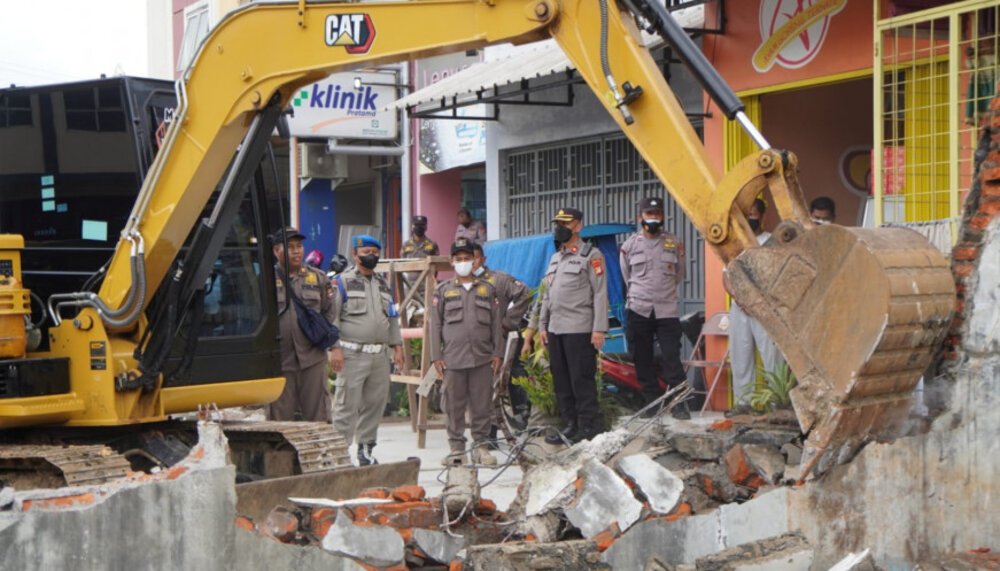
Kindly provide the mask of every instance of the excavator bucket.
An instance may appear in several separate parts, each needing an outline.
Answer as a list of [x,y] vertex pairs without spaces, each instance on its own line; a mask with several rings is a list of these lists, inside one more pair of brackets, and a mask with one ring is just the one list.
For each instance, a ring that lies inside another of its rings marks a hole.
[[914,387],[929,366],[948,329],[955,303],[954,280],[946,258],[920,234],[905,228],[864,229],[823,224],[805,232],[795,223],[782,223],[765,246],[746,250],[727,265],[730,293],[744,311],[758,320],[773,338],[799,381],[791,396],[797,419],[807,437],[801,478],[811,470],[820,474],[831,466],[848,460],[867,441],[896,437],[910,410]]

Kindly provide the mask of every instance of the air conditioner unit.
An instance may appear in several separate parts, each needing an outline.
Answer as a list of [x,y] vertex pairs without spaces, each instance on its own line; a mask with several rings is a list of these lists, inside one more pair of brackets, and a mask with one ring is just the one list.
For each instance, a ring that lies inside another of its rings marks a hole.
[[325,143],[301,143],[299,148],[300,168],[300,177],[305,178],[316,178],[340,181],[346,180],[348,173],[348,156],[341,154],[328,154]]

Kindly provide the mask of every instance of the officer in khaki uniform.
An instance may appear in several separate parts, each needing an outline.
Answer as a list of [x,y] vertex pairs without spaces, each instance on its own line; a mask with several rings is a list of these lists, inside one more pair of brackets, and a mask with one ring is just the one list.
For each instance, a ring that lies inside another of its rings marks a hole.
[[[593,437],[600,432],[599,408],[596,384],[596,353],[603,345],[608,326],[608,304],[604,257],[597,248],[582,242],[579,235],[582,225],[583,212],[572,208],[562,208],[551,220],[556,224],[554,238],[558,246],[550,261],[544,280],[547,284],[539,315],[539,338],[550,354],[550,364],[559,412],[565,424],[561,432],[572,443]],[[563,440],[559,434],[550,434],[545,441],[555,445]]]
[[[641,229],[627,239],[621,248],[620,265],[627,288],[627,333],[630,348],[633,354],[636,372],[647,405],[662,394],[653,364],[654,350],[654,338],[659,342],[661,353],[661,373],[669,388],[686,382],[686,375],[680,360],[680,347],[682,331],[679,319],[679,287],[684,277],[685,267],[684,246],[676,236],[664,231],[663,224],[664,216],[663,199],[649,196],[640,202],[638,219]],[[691,417],[685,403],[673,410],[673,417],[686,419]],[[648,409],[647,416],[656,415],[656,409]]]
[[277,261],[275,268],[279,317],[280,347],[282,362],[282,374],[287,379],[282,393],[269,407],[269,417],[273,420],[294,420],[297,411],[301,411],[302,420],[321,422],[330,422],[331,403],[327,388],[327,367],[328,355],[326,350],[314,346],[298,326],[297,309],[286,288],[290,288],[307,306],[321,313],[328,321],[333,322],[335,316],[330,283],[323,271],[303,264],[305,236],[292,226],[272,234],[273,252]]
[[373,236],[361,235],[352,238],[354,266],[333,278],[332,286],[333,290],[334,324],[340,328],[340,339],[331,352],[331,365],[338,374],[335,386],[333,424],[350,445],[356,439],[358,465],[376,464],[372,451],[377,441],[377,429],[388,398],[391,369],[389,352],[392,348],[392,361],[401,369],[403,365],[403,350],[399,323],[389,287],[384,278],[374,273],[382,246]]
[[427,222],[427,216],[412,216],[411,237],[402,246],[400,254],[401,258],[422,258],[439,254],[439,249],[438,244],[426,236]]
[[430,313],[429,345],[431,358],[439,374],[444,377],[443,398],[447,420],[447,431],[451,452],[443,461],[444,465],[464,463],[466,414],[468,410],[474,446],[472,457],[474,464],[496,465],[496,460],[486,446],[490,431],[492,416],[492,377],[499,368],[503,346],[499,305],[494,287],[485,281],[472,275],[474,252],[471,241],[460,237],[451,247],[452,263],[457,277],[441,283],[436,288]]
[[504,336],[504,345],[506,341],[506,334],[519,329],[521,320],[531,303],[531,292],[526,285],[509,274],[499,270],[492,269],[485,265],[486,259],[482,244],[473,243],[474,252],[473,275],[478,278],[486,281],[496,289],[500,310]]

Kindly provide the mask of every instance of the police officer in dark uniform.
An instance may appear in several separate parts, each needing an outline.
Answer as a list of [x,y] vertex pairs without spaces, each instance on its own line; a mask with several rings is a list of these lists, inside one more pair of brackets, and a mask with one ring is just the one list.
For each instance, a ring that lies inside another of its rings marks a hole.
[[[539,338],[550,352],[550,364],[559,412],[565,424],[561,433],[572,442],[589,439],[600,432],[600,415],[596,383],[597,351],[603,346],[608,326],[608,300],[604,257],[597,248],[581,242],[579,234],[582,227],[583,212],[572,208],[563,208],[551,219],[556,225],[554,237],[558,247],[551,259],[544,279],[547,285],[542,301],[539,318]],[[555,445],[563,440],[558,434],[550,434],[545,441]]]
[[440,254],[438,244],[426,236],[427,224],[427,216],[412,216],[411,237],[402,246],[400,254],[401,258],[423,258],[427,256],[436,255]]
[[442,460],[445,465],[465,463],[465,428],[467,411],[474,444],[472,458],[474,463],[492,466],[498,463],[487,448],[492,418],[492,377],[499,369],[502,351],[502,327],[495,287],[472,274],[474,253],[471,240],[460,238],[451,246],[452,264],[457,277],[439,284],[435,291],[430,312],[429,345],[431,358],[439,374],[444,377],[443,398],[447,420],[446,425],[451,453]]
[[280,345],[283,376],[287,379],[282,393],[277,400],[270,405],[269,416],[272,420],[294,420],[296,412],[300,411],[304,421],[331,422],[331,403],[327,386],[327,351],[312,344],[298,325],[297,308],[291,300],[287,287],[307,306],[319,312],[332,323],[335,317],[330,283],[323,271],[303,264],[304,252],[303,241],[306,237],[293,227],[288,227],[272,235],[273,252],[277,261],[275,268],[279,317]]
[[[661,353],[661,373],[666,383],[672,388],[686,381],[686,375],[680,360],[680,346],[682,331],[679,319],[679,287],[685,274],[685,257],[683,245],[676,236],[665,231],[663,227],[664,214],[662,198],[648,197],[640,202],[638,220],[641,230],[629,237],[621,247],[620,265],[627,287],[627,330],[629,345],[633,355],[636,372],[647,405],[662,394],[653,364],[654,350],[654,338],[659,341]],[[691,418],[684,403],[672,410],[675,418]],[[646,416],[656,415],[656,409],[648,409]]]

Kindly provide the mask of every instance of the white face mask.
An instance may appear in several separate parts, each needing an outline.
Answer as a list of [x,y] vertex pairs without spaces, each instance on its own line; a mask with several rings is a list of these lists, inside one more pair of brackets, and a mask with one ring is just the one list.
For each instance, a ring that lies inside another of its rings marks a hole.
[[455,271],[457,275],[461,277],[465,277],[469,276],[472,271],[473,263],[472,261],[465,261],[463,262],[454,262],[453,265]]
[[473,273],[477,277],[482,275],[485,271],[484,267],[480,266],[480,267],[476,269]]

